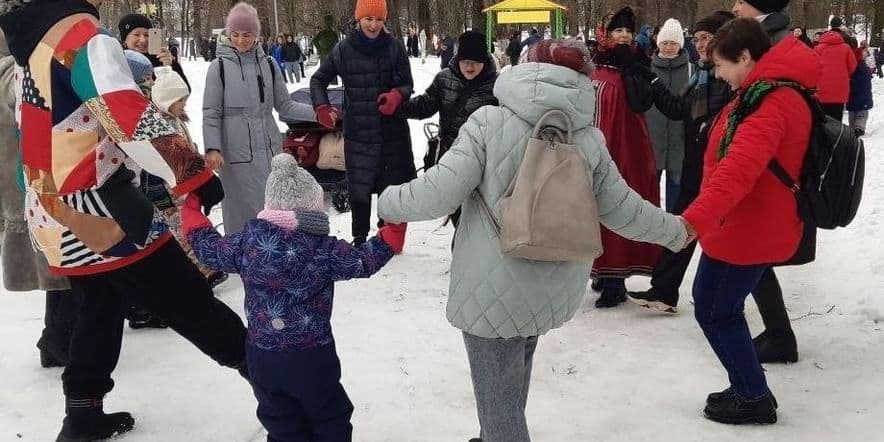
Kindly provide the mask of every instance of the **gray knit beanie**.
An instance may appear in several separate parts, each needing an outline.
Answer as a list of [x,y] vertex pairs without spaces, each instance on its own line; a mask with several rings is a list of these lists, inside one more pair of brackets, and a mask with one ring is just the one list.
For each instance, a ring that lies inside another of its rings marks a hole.
[[323,190],[312,175],[298,165],[295,157],[287,153],[282,153],[273,157],[271,165],[271,171],[267,179],[265,197],[265,210],[284,210],[291,211],[297,209],[324,211],[324,199]]

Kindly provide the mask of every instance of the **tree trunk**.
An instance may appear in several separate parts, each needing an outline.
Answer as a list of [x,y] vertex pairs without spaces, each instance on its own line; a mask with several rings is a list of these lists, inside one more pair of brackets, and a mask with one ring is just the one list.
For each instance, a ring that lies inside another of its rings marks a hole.
[[566,37],[569,36],[574,37],[578,35],[579,31],[579,9],[577,0],[567,0],[569,1],[559,2],[568,8],[564,13],[566,18],[565,23],[564,33]]
[[193,18],[192,26],[190,28],[190,36],[194,41],[194,49],[199,57],[203,53],[202,28],[202,15],[200,12],[204,10],[205,0],[191,0],[190,3],[191,9],[190,13]]
[[874,16],[871,34],[871,46],[878,47],[884,46],[884,21],[884,1],[880,0],[874,1]]

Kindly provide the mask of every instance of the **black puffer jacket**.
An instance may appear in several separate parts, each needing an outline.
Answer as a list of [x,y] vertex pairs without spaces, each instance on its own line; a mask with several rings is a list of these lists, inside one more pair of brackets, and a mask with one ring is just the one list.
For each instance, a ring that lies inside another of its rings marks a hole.
[[[457,60],[453,59],[447,68],[438,73],[431,84],[422,95],[413,98],[401,107],[399,113],[406,118],[415,119],[427,119],[439,112],[440,136],[440,155],[445,153],[457,138],[459,130],[473,112],[486,105],[499,105],[493,94],[494,84],[497,74],[494,62],[489,58],[484,61],[483,71],[473,80],[467,80],[459,70]],[[465,92],[470,94],[460,109],[454,109],[454,105]]]
[[651,87],[655,105],[668,119],[684,121],[684,154],[679,199],[676,204],[675,213],[681,213],[698,196],[702,180],[705,148],[708,142],[708,132],[714,119],[730,100],[732,93],[729,84],[716,78],[712,65],[702,66],[691,77],[685,90],[679,95],[672,94],[662,82],[656,81]]
[[405,183],[416,177],[408,122],[400,116],[382,116],[378,109],[377,96],[396,88],[406,101],[413,91],[413,82],[407,55],[403,44],[389,34],[384,34],[374,40],[368,40],[358,29],[352,29],[347,39],[336,44],[328,58],[311,78],[310,88],[314,107],[329,103],[327,89],[331,80],[338,76],[342,78],[345,89],[343,116],[345,147],[345,159],[351,199],[356,202],[370,203],[372,193],[379,193],[388,186]]

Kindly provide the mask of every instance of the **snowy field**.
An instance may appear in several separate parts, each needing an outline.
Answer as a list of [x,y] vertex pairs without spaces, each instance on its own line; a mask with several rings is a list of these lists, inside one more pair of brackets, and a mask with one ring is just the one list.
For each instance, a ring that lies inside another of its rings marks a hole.
[[[804,267],[778,269],[799,343],[800,360],[796,365],[766,365],[769,382],[780,403],[779,424],[761,427],[733,427],[713,423],[701,417],[706,394],[726,387],[726,376],[693,319],[690,290],[694,266],[686,277],[678,316],[662,316],[628,303],[610,311],[593,308],[596,293],[588,293],[583,307],[571,322],[539,340],[527,413],[533,441],[884,441],[884,330],[884,249],[881,242],[884,217],[884,143],[884,109],[873,109],[866,141],[867,163],[865,197],[857,220],[847,229],[820,232],[817,262]],[[444,318],[452,229],[436,221],[411,224],[405,251],[372,279],[338,284],[333,323],[343,370],[343,382],[356,408],[353,418],[355,441],[463,442],[479,433],[467,362],[460,332],[450,326]],[[256,402],[248,385],[232,370],[220,368],[170,330],[127,330],[115,379],[117,386],[105,400],[106,410],[131,410],[137,421],[135,430],[119,439],[134,442],[260,441],[266,436],[255,416]],[[41,331],[44,297],[36,293],[4,293],[0,313],[0,441],[53,441],[64,413],[59,369],[40,369],[35,343]],[[195,92],[188,106],[193,121],[191,130],[201,145],[201,98],[207,63],[191,61],[184,66]],[[233,277],[216,291],[219,297],[241,314],[244,291],[238,278]],[[418,93],[429,84],[438,69],[438,59],[411,62]],[[349,214],[332,214],[332,232],[349,240]],[[425,146],[421,122],[411,122],[416,161],[424,154]],[[755,334],[762,326],[750,297],[746,315]],[[876,102],[884,107],[884,81],[875,78]],[[627,282],[631,290],[646,289],[649,280],[635,277]]]

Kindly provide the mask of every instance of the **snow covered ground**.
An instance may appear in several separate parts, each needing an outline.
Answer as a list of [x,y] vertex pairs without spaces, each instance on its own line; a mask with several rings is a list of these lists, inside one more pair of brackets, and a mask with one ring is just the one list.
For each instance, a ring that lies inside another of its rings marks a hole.
[[[884,110],[874,109],[868,129],[865,197],[857,220],[847,229],[819,232],[818,260],[810,266],[778,269],[799,342],[801,359],[796,365],[766,365],[769,382],[780,403],[779,424],[762,427],[732,427],[713,423],[701,417],[705,396],[726,386],[726,376],[694,321],[690,295],[693,266],[685,281],[679,315],[661,316],[627,303],[613,310],[597,310],[591,305],[596,295],[589,291],[584,306],[570,323],[539,340],[527,414],[534,441],[861,441],[884,440],[884,382],[880,381],[884,358],[884,254],[881,241],[884,217],[884,143]],[[410,225],[406,250],[372,279],[338,284],[333,322],[343,370],[343,382],[356,408],[353,418],[355,441],[465,441],[479,432],[467,363],[460,333],[444,320],[452,228],[433,221]],[[126,330],[120,363],[113,376],[118,385],[105,400],[107,410],[131,410],[137,419],[137,429],[120,439],[128,441],[258,441],[266,437],[254,413],[256,404],[249,387],[231,370],[221,369],[170,330]],[[44,297],[36,293],[3,293],[0,318],[0,441],[45,441],[55,438],[64,412],[59,369],[40,369],[35,343],[41,331]],[[194,134],[200,143],[201,100],[206,63],[184,64],[195,93],[189,104]],[[218,296],[241,314],[243,293],[239,279],[233,278],[218,289]],[[438,58],[412,62],[418,92],[428,85],[438,68]],[[421,122],[411,122],[415,156],[418,162],[425,148]],[[349,214],[332,215],[332,232],[349,239]],[[751,300],[746,315],[756,333],[762,326]],[[884,107],[884,81],[875,78],[876,102]],[[634,278],[628,281],[629,289],[647,288],[648,279]]]

